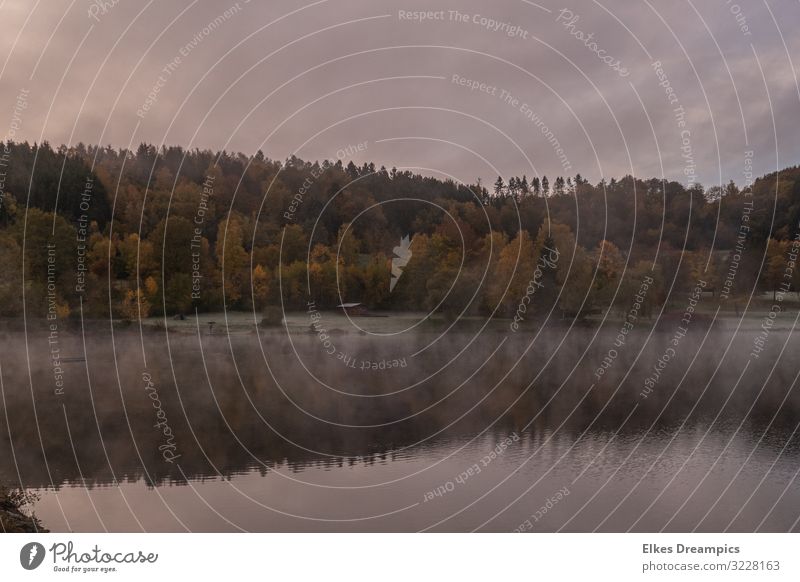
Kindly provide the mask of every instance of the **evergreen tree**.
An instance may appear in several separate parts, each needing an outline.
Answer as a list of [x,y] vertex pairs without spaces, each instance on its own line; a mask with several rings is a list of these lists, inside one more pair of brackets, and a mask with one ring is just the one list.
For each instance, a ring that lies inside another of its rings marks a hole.
[[494,193],[496,197],[502,197],[505,187],[504,181],[500,175],[494,183]]

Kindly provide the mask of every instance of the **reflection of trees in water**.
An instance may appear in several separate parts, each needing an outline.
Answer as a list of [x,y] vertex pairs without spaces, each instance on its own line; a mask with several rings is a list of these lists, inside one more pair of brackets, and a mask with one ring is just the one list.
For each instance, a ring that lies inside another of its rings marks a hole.
[[[407,446],[432,447],[443,440],[456,439],[462,442],[495,423],[488,432],[501,438],[530,424],[523,440],[550,433],[569,416],[558,437],[573,441],[591,424],[592,433],[615,432],[637,402],[640,406],[622,430],[622,436],[646,430],[669,399],[700,343],[691,333],[647,400],[640,399],[642,380],[648,374],[670,336],[656,334],[616,395],[617,384],[628,371],[645,335],[636,332],[602,381],[586,394],[595,379],[594,373],[614,338],[602,331],[579,366],[575,367],[595,330],[572,332],[530,390],[528,386],[561,341],[567,329],[555,329],[543,333],[513,371],[533,335],[512,334],[482,369],[475,373],[506,335],[490,332],[440,373],[438,369],[464,348],[471,335],[439,342],[404,368],[373,372],[347,367],[335,356],[325,354],[313,333],[296,337],[295,346],[312,374],[344,393],[384,397],[362,397],[338,393],[318,383],[301,366],[283,336],[269,335],[262,340],[270,367],[285,393],[276,385],[265,365],[255,335],[233,336],[234,364],[226,336],[204,336],[204,352],[213,391],[209,387],[195,336],[172,336],[170,346],[178,390],[175,386],[163,334],[146,334],[148,368],[177,445],[180,468],[188,478],[233,474],[277,465],[299,471],[306,467],[389,462]],[[17,358],[4,358],[3,378],[9,427],[0,415],[0,448],[15,455],[1,455],[0,479],[16,483],[15,458],[24,484],[31,487],[81,481],[90,486],[121,480],[182,481],[181,471],[163,460],[158,448],[164,441],[152,402],[145,389],[138,334],[117,332],[115,340],[122,391],[117,385],[112,344],[102,333],[88,340],[91,393],[82,362],[69,366],[64,397],[54,396],[49,361],[31,359],[35,412],[31,401],[22,337],[12,333],[2,339],[5,354],[20,352]],[[735,350],[746,355],[721,367],[704,397],[697,402],[730,337],[724,332],[714,332],[714,341],[709,341],[658,423],[659,430],[674,431],[698,403],[688,426],[707,426],[731,391],[742,369],[751,338],[736,339]],[[436,336],[400,336],[389,343],[349,333],[335,337],[337,349],[361,360],[378,361],[407,356]],[[795,367],[785,357],[772,375],[744,427],[754,432],[763,430],[791,385]],[[752,366],[720,418],[736,426],[747,412],[772,364],[765,357]],[[783,445],[780,426],[794,427],[800,398],[791,395],[772,432],[777,451]],[[79,353],[80,337],[64,336],[65,349]],[[45,337],[30,336],[30,345],[47,346]],[[430,376],[428,380],[406,391],[402,388]],[[775,355],[784,338],[774,335]],[[343,426],[323,423],[312,415]]]

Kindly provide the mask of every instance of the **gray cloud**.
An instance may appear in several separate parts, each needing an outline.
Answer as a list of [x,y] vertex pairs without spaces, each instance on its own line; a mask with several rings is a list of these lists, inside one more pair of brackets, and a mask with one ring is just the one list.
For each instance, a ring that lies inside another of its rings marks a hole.
[[[749,2],[576,1],[563,5],[544,0],[538,5],[524,0],[439,2],[338,1],[296,2],[223,1],[117,2],[52,0],[34,5],[26,0],[8,0],[0,8],[3,19],[0,128],[10,128],[18,93],[28,89],[27,106],[15,128],[17,140],[110,144],[123,147],[143,141],[255,152],[281,159],[294,153],[307,159],[330,158],[349,143],[369,142],[355,160],[423,168],[467,181],[496,175],[581,173],[593,180],[627,174],[668,177],[687,182],[685,170],[694,162],[698,180],[708,186],[730,178],[742,183],[745,150],[754,150],[754,170],[759,174],[796,163],[800,156],[799,97],[793,65],[800,63],[795,27],[800,19],[800,5],[788,0]],[[651,62],[660,61],[678,100],[671,105]],[[401,18],[400,12],[435,11],[444,19],[420,21]],[[493,90],[473,90],[452,81],[454,75],[485,84]],[[677,126],[676,103],[686,109],[685,127]],[[686,130],[693,162],[682,156]],[[625,68],[624,77],[593,51]],[[557,18],[565,6],[579,19]],[[158,90],[147,111],[148,94]],[[496,20],[495,31],[482,18]],[[578,31],[594,38],[581,42]],[[553,139],[564,151],[560,160]],[[454,9],[467,17],[454,19]]]

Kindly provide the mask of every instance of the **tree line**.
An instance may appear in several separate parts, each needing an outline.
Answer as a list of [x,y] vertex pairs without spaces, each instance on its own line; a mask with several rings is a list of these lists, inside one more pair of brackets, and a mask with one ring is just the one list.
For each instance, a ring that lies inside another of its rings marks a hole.
[[[800,216],[800,168],[793,167],[761,177],[743,191],[734,185],[688,188],[678,182],[627,176],[593,184],[581,176],[498,177],[489,191],[480,181],[464,184],[402,170],[341,161],[308,162],[293,156],[281,162],[263,156],[141,144],[135,151],[79,144],[73,147],[7,142],[0,164],[0,316],[17,316],[24,305],[30,315],[74,317],[81,308],[86,317],[134,319],[144,316],[226,310],[304,309],[310,300],[323,309],[354,300],[374,309],[437,310],[452,318],[462,313],[513,316],[535,277],[539,283],[531,300],[531,315],[554,312],[577,317],[610,307],[626,311],[644,276],[653,276],[656,282],[645,309],[672,301],[702,277],[712,292],[736,298],[758,291],[777,291],[785,281]],[[393,250],[404,236],[411,236],[411,255],[394,289],[390,291]],[[560,259],[542,271],[540,258],[556,248]],[[792,271],[791,290],[800,289],[797,273]]]

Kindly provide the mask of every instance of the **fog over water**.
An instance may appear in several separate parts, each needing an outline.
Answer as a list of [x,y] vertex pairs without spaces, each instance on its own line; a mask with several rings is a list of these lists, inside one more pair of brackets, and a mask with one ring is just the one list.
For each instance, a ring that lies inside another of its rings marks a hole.
[[[735,332],[736,320],[718,321],[712,328],[692,327],[666,364],[658,368],[673,332],[643,327],[633,332],[598,381],[597,370],[614,345],[617,329],[549,326],[540,332],[478,327],[447,333],[423,325],[415,332],[380,337],[346,330],[344,317],[334,316],[327,348],[316,333],[296,327],[287,339],[286,330],[222,332],[192,325],[161,330],[97,326],[65,332],[59,340],[62,358],[87,354],[86,361],[63,362],[64,394],[57,393],[45,331],[3,332],[3,405],[0,446],[14,454],[2,456],[1,478],[39,491],[36,513],[53,531],[183,531],[453,530],[680,531],[784,531],[798,528],[798,414],[796,338],[781,326],[772,332],[761,358],[750,357],[756,329]],[[651,391],[645,390],[647,377],[659,378]]]

